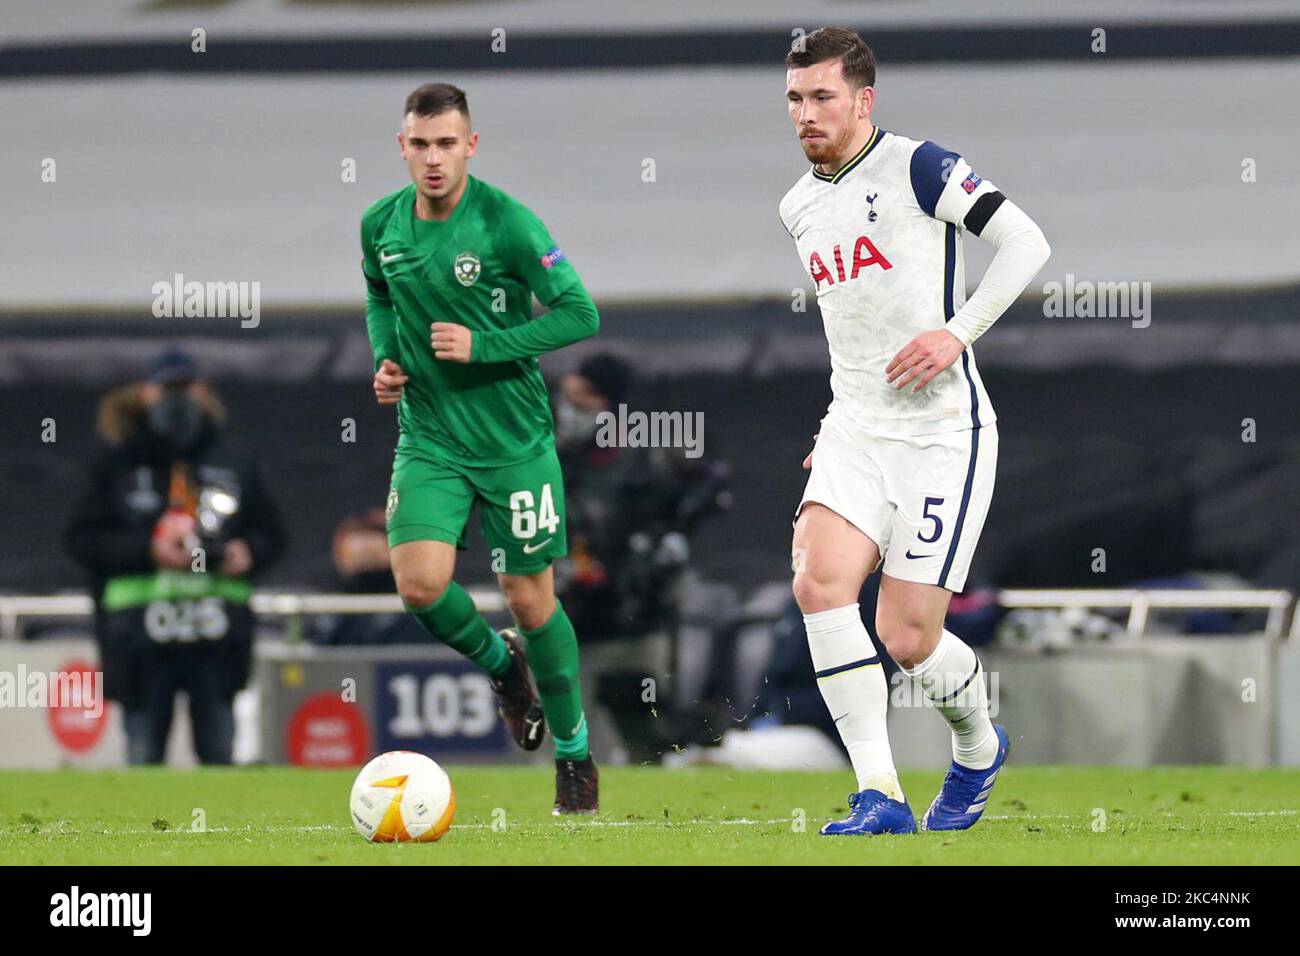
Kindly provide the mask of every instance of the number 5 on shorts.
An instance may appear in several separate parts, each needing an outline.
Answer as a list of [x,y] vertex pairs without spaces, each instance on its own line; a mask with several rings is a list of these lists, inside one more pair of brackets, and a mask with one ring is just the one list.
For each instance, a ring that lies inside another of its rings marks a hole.
[[540,504],[535,508],[534,496],[531,490],[522,490],[514,492],[510,495],[509,502],[512,513],[511,530],[514,538],[527,540],[536,536],[539,526],[552,536],[560,523],[555,507],[550,483],[545,483],[541,489]]
[[917,536],[918,540],[925,543],[936,543],[943,534],[943,523],[938,515],[931,513],[930,508],[934,506],[941,506],[945,499],[941,497],[926,497],[923,510],[923,519],[933,522],[932,534],[928,537],[918,531]]

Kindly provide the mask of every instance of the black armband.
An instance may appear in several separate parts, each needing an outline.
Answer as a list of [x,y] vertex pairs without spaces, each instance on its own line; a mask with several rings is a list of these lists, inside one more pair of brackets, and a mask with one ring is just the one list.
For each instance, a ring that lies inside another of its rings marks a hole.
[[1007,198],[999,190],[981,196],[973,205],[964,219],[964,227],[974,235],[979,236],[993,215]]

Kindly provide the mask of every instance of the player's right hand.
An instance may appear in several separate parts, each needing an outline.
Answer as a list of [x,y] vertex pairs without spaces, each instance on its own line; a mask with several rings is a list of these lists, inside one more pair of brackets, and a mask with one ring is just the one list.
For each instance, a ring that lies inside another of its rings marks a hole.
[[384,359],[374,377],[374,390],[378,403],[382,405],[395,404],[402,398],[405,383],[409,380],[400,366],[388,359]]

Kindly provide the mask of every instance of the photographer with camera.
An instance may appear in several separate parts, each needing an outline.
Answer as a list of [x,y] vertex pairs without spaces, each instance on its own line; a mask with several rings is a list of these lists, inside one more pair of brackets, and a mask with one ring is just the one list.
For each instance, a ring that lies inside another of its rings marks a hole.
[[73,558],[91,574],[106,696],[122,704],[130,764],[155,764],[163,762],[177,690],[186,691],[197,759],[204,764],[231,764],[234,730],[233,697],[247,682],[251,670],[254,621],[250,606],[251,575],[268,567],[283,551],[284,538],[279,519],[251,457],[228,444],[222,432],[226,415],[213,389],[201,378],[191,355],[172,347],[153,360],[148,380],[123,386],[105,395],[99,407],[98,430],[102,446],[66,533],[66,545]]
[[665,746],[659,736],[673,720],[667,719],[675,707],[668,701],[659,701],[655,712],[666,719],[648,720],[642,683],[646,675],[674,672],[684,590],[691,576],[691,541],[706,518],[729,507],[731,469],[724,461],[687,457],[681,449],[622,445],[601,440],[601,423],[625,404],[632,384],[631,367],[615,355],[593,354],[560,380],[555,409],[557,451],[564,470],[569,555],[557,564],[557,586],[578,632],[583,635],[583,655],[597,684],[593,697],[608,711],[633,761],[649,759]]
[[632,378],[630,366],[613,355],[597,353],[561,380],[555,408],[557,449],[565,472],[570,554],[559,571],[567,601],[573,602],[572,619],[585,622],[580,631],[588,641],[635,635],[673,623],[682,573],[689,567],[691,537],[702,519],[728,506],[729,466],[716,460],[686,458],[675,449],[605,445],[597,440],[602,415],[612,415],[626,400]]

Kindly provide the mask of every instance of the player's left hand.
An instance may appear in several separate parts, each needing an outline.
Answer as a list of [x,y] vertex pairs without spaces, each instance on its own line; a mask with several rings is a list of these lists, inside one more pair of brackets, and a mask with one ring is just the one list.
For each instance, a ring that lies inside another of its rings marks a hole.
[[467,327],[459,324],[446,322],[436,322],[431,324],[431,344],[434,350],[435,358],[466,363],[470,362],[472,351],[472,331]]
[[887,380],[899,389],[914,381],[913,392],[919,391],[941,372],[951,366],[965,348],[964,344],[952,333],[943,328],[919,334],[896,354],[886,369]]

